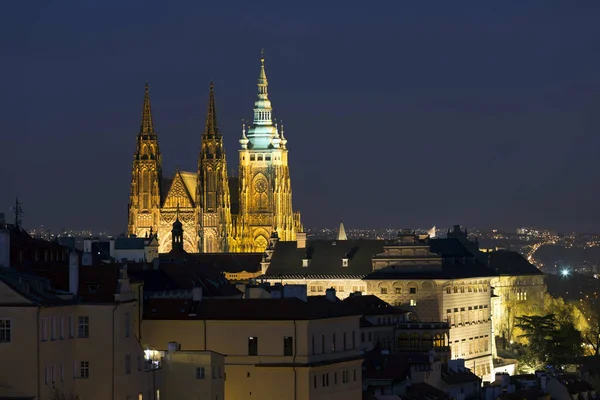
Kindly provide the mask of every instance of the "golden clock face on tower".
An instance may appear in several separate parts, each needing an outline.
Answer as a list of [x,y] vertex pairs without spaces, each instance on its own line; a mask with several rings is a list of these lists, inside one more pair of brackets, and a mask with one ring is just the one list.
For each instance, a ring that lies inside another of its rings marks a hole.
[[267,183],[265,180],[261,179],[255,183],[255,191],[258,193],[263,193],[266,191],[267,187]]

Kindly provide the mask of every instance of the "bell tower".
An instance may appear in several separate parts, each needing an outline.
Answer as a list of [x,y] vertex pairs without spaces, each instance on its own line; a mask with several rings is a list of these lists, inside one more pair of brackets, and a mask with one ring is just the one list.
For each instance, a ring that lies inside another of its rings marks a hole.
[[216,113],[214,87],[211,81],[210,87],[208,107],[205,128],[202,135],[201,146],[198,163],[198,178],[196,198],[196,204],[199,209],[199,214],[197,219],[199,226],[200,251],[209,253],[216,252],[230,252],[229,241],[232,229],[232,220],[230,208],[230,198],[225,151],[223,144],[223,137],[218,127]]
[[150,103],[148,83],[146,83],[140,130],[137,136],[137,142],[132,169],[132,179],[130,189],[130,198],[128,206],[128,233],[143,237],[148,235],[152,232],[158,232],[161,200],[162,163],[157,134],[154,129]]
[[283,133],[273,121],[272,107],[268,94],[268,82],[265,69],[265,58],[261,54],[257,99],[254,104],[253,125],[246,131],[244,126],[240,141],[241,149],[239,153],[240,208],[242,231],[241,251],[263,252],[268,245],[272,232],[276,231],[280,240],[289,241],[296,239],[296,234],[301,228],[299,215],[292,211],[292,192],[288,161],[287,141]]

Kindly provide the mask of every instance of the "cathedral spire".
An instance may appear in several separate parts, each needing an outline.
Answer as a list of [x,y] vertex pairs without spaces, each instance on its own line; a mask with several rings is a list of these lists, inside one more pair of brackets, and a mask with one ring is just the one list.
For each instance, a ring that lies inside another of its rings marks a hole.
[[254,104],[254,115],[252,127],[248,129],[247,137],[250,143],[248,148],[259,149],[267,149],[273,146],[272,140],[277,136],[277,127],[273,124],[272,113],[272,108],[271,103],[268,97],[268,82],[265,69],[265,61],[264,52],[261,52],[261,56],[260,60],[261,64],[257,86],[258,88],[257,99]]
[[211,80],[210,85],[209,100],[206,121],[205,130],[205,134],[211,136],[219,136],[219,132],[216,115],[215,99],[214,94],[214,86]]
[[146,81],[145,90],[144,101],[143,105],[142,118],[140,129],[141,134],[155,134],[153,123],[151,109],[148,84]]

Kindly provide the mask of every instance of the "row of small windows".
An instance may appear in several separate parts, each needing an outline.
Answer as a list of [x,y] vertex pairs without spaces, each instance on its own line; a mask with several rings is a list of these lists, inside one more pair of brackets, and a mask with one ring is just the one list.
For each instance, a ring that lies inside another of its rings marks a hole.
[[[58,370],[60,382],[64,382],[65,378],[65,368],[63,363],[44,366],[44,382],[46,386],[57,382],[57,378],[56,376]],[[90,361],[73,361],[73,379],[86,379],[90,378]],[[131,374],[131,357],[129,354],[125,356],[125,374],[127,375]],[[144,362],[142,356],[137,356],[137,371],[140,372],[144,369]]]
[[[403,294],[403,288],[401,287],[394,287],[394,294]],[[417,294],[417,288],[415,287],[409,287],[407,293],[410,294]],[[381,287],[380,290],[380,294],[389,294],[388,288],[386,287]]]
[[466,308],[464,307],[451,309],[447,309],[447,321],[451,327],[456,326],[470,325],[472,324],[488,322],[490,319],[490,314],[489,310],[488,305],[481,305],[477,306],[473,306]]
[[[40,339],[42,342],[47,341],[61,340],[65,339],[65,318],[61,316],[57,317],[48,317],[40,319]],[[68,338],[75,338],[75,320],[77,323],[77,338],[89,338],[90,332],[90,321],[89,316],[78,316],[76,320],[74,316],[68,316],[67,324]],[[5,341],[10,342],[11,336],[11,320],[4,319],[0,321],[0,342]],[[129,337],[131,333],[131,313],[124,313],[124,336]]]
[[263,120],[263,121],[272,119],[271,118],[271,112],[269,111],[255,111],[255,119],[258,120]]
[[312,355],[322,354],[326,353],[327,348],[330,348],[332,352],[350,350],[356,349],[356,332],[352,331],[350,336],[347,332],[343,332],[342,337],[342,343],[339,343],[339,336],[336,336],[336,334],[332,334],[330,341],[326,340],[326,335],[321,335],[319,342],[313,333],[312,338]]
[[[354,330],[349,336],[347,332],[343,332],[342,337],[342,343],[339,343],[339,339],[333,334],[329,343],[327,343],[325,335],[322,335],[318,344],[315,335],[312,336],[312,354],[326,354],[327,344],[331,346],[331,352],[350,350],[356,348],[356,334]],[[293,336],[283,336],[283,346],[282,348],[284,356],[293,356],[294,350]],[[250,336],[248,339],[248,356],[258,356],[258,348],[259,338],[256,336]]]
[[[250,161],[271,161],[271,155],[267,154],[268,155],[258,154],[250,154]],[[245,160],[245,157],[243,157],[243,160]]]
[[480,284],[466,285],[462,285],[446,286],[446,293],[449,294],[465,293],[488,292],[488,284],[478,283]]
[[489,334],[484,336],[477,336],[466,339],[459,340],[455,340],[451,347],[451,353],[454,358],[458,357],[462,357],[470,355],[489,352]]
[[[315,285],[310,285],[309,289],[311,293],[324,293],[325,291],[326,286],[317,284]],[[336,292],[344,293],[345,291],[345,285],[332,285],[327,287],[332,288],[336,290]],[[353,293],[358,292],[365,292],[365,287],[363,286],[352,286],[351,288],[351,292]]]
[[[283,356],[292,356],[294,350],[293,337],[289,336],[284,336],[283,341]],[[258,337],[254,336],[250,336],[248,339],[248,356],[258,356]]]
[[[330,386],[330,373],[321,374],[321,387],[326,387]],[[344,384],[350,381],[350,370],[342,370],[341,373],[341,384]],[[332,378],[333,376],[332,383],[334,385],[338,385],[338,371],[332,373]],[[319,387],[318,385],[319,381],[317,375],[313,375],[313,386],[315,389]],[[353,372],[353,381],[356,382],[357,380],[357,372],[355,368],[352,372]]]
[[398,346],[403,349],[408,348],[430,349],[435,348],[440,348],[445,346],[445,339],[444,335],[440,334],[436,334],[432,336],[431,334],[425,333],[421,335],[417,333],[413,333],[409,335],[408,333],[401,333],[398,338]]

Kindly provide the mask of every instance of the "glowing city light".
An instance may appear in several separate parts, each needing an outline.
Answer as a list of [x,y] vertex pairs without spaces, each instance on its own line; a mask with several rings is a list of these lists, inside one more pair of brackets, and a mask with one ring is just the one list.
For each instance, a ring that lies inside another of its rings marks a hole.
[[570,275],[570,273],[569,269],[565,268],[566,269],[561,270],[561,275],[564,277],[566,277]]

